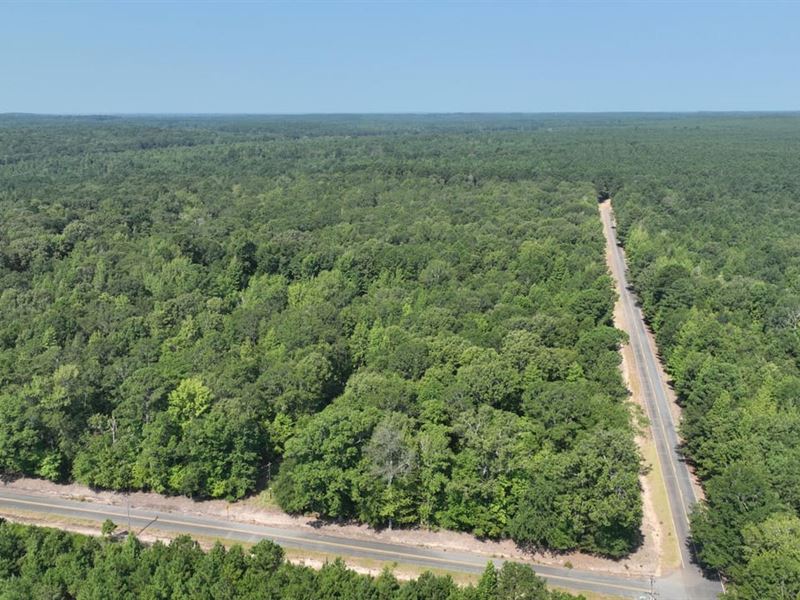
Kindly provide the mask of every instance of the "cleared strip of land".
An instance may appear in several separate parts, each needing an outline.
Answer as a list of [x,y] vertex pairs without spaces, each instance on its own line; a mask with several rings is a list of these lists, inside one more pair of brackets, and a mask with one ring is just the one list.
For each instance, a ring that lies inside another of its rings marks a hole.
[[[689,545],[690,536],[689,516],[697,498],[692,474],[679,453],[679,440],[674,414],[674,403],[671,398],[666,383],[667,379],[640,309],[627,281],[625,256],[616,238],[611,200],[600,203],[600,212],[607,244],[610,270],[616,282],[621,306],[622,327],[629,336],[629,345],[635,376],[638,383],[640,395],[647,415],[669,507],[672,528],[676,532],[681,569],[661,581],[662,597],[679,598],[715,598],[721,591],[721,584],[706,579],[697,565],[693,563]],[[668,524],[665,531],[671,530]]]

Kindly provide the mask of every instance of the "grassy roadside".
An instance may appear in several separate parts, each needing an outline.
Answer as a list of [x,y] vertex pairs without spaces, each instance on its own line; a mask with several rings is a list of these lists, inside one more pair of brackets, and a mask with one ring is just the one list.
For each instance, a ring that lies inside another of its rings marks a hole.
[[[387,567],[399,580],[415,579],[427,570],[439,576],[449,575],[459,586],[476,585],[481,575],[434,568],[427,568],[400,562],[348,557],[329,553],[284,548],[286,559],[292,563],[317,568],[340,557],[348,567],[358,572],[375,576]],[[73,518],[37,513],[32,511],[3,509],[0,513],[0,517],[14,522],[43,527],[51,527],[86,535],[100,535],[101,522],[89,519]],[[239,545],[245,548],[253,547],[253,543],[231,540],[221,537],[195,535],[191,536],[205,549],[209,549],[218,541],[227,547]],[[146,533],[141,536],[142,541],[151,543],[157,540],[167,540],[176,537],[174,533],[160,530],[156,527],[150,527]],[[616,600],[620,597],[584,591],[578,591],[553,585],[553,589],[582,594],[588,600]]]
[[59,515],[53,515],[31,511],[3,508],[0,512],[0,518],[13,522],[42,527],[50,527],[90,535],[95,533],[99,536],[102,523],[92,519],[83,519],[75,517],[67,519]]
[[579,593],[584,596],[588,600],[624,600],[623,597],[619,596],[597,593],[597,592],[582,591],[584,592],[578,592],[557,586],[552,586],[552,589],[560,591],[574,594]]
[[651,491],[651,500],[663,534],[659,540],[662,571],[668,571],[679,567],[681,562],[676,531],[672,518],[661,465],[657,457],[656,447],[652,439],[648,434],[641,445],[641,450],[647,471],[645,477]]

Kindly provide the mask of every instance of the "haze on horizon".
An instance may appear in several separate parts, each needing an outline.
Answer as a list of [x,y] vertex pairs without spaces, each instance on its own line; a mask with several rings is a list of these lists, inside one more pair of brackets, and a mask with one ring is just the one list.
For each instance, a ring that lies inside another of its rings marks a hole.
[[776,2],[722,3],[591,3],[450,3],[416,4],[343,3],[263,4],[241,3],[124,3],[104,4],[8,3],[0,7],[0,68],[3,84],[0,112],[62,114],[157,113],[257,113],[282,114],[337,113],[747,111],[788,111],[800,109],[800,85],[795,62],[800,53],[800,36],[796,35],[800,4]]

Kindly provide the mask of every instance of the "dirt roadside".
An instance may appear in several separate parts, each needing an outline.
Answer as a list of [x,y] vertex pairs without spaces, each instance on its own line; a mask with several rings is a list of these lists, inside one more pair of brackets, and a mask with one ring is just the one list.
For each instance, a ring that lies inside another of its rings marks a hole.
[[[234,522],[247,523],[312,532],[352,539],[368,540],[445,550],[482,554],[488,558],[507,558],[555,566],[571,565],[577,569],[600,572],[636,575],[654,573],[657,566],[657,557],[650,545],[646,545],[625,559],[617,561],[575,552],[562,554],[527,552],[517,547],[511,540],[495,541],[480,540],[466,533],[420,529],[386,530],[378,531],[365,525],[322,523],[313,516],[291,516],[272,506],[266,505],[263,499],[258,496],[232,503],[218,500],[198,501],[183,497],[167,497],[152,493],[132,492],[126,500],[126,494],[106,491],[96,491],[79,484],[64,485],[34,478],[20,478],[3,485],[8,489],[24,493],[124,507],[129,500],[131,510],[154,510],[224,519]],[[14,516],[0,508],[0,516]]]

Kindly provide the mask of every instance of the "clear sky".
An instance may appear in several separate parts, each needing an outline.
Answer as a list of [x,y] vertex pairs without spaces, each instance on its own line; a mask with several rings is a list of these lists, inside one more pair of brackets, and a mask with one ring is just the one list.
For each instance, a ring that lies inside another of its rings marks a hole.
[[554,2],[458,3],[454,2],[266,3],[118,2],[0,3],[0,112],[75,113],[168,113],[445,112],[684,111],[707,110],[800,110],[800,2],[664,2],[658,3]]

